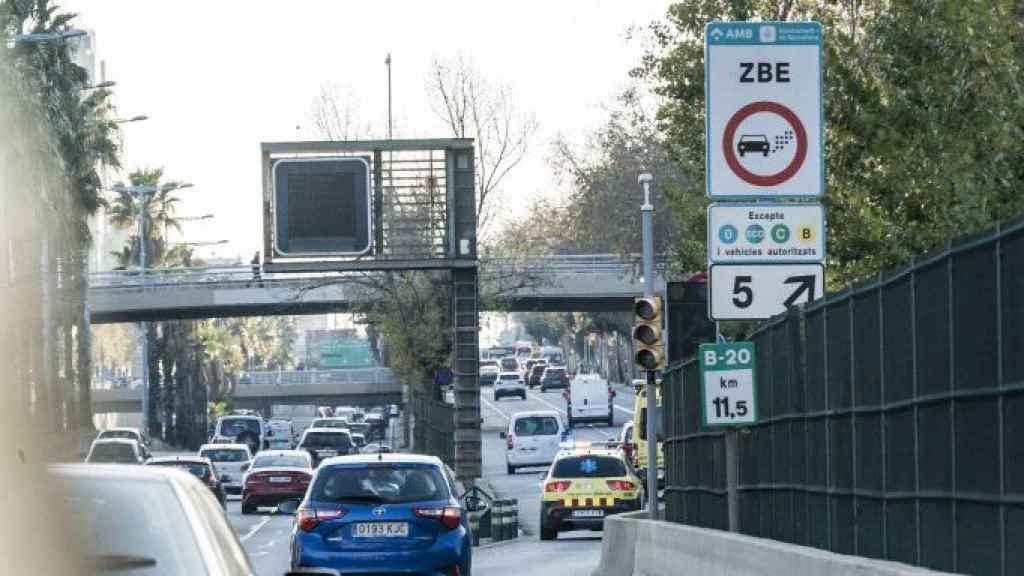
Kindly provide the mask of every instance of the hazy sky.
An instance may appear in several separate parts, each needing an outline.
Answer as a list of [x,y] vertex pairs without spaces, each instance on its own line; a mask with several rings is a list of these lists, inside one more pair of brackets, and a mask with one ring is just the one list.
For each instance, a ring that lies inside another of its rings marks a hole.
[[606,110],[628,81],[627,72],[637,62],[643,46],[626,38],[627,29],[664,17],[668,0],[596,1],[409,1],[245,0],[63,0],[63,8],[81,14],[77,25],[95,30],[97,59],[106,61],[107,80],[116,80],[116,102],[121,116],[149,115],[150,120],[123,125],[126,168],[164,166],[168,178],[192,182],[195,188],[183,191],[182,215],[216,214],[214,221],[186,223],[189,240],[231,240],[230,245],[217,247],[217,256],[249,255],[261,246],[259,142],[314,139],[309,112],[322,86],[331,86],[352,98],[365,123],[382,137],[386,119],[386,53],[392,53],[395,137],[445,137],[444,127],[430,107],[425,86],[432,59],[463,55],[491,81],[509,85],[521,109],[536,116],[538,127],[528,158],[502,185],[513,215],[532,199],[553,189],[547,159],[552,139],[559,134],[580,142],[607,117]]

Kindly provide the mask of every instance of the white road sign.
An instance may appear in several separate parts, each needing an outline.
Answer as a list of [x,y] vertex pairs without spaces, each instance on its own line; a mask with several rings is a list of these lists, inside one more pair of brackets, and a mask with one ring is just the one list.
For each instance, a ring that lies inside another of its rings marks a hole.
[[825,217],[823,205],[818,204],[713,204],[708,207],[708,260],[715,263],[823,262],[825,255]]
[[824,190],[821,25],[813,22],[780,23],[720,22],[707,24],[705,32],[707,195],[713,198],[822,196]]
[[820,264],[776,264],[754,265],[715,264],[710,269],[711,295],[709,299],[709,317],[713,320],[751,320],[766,319],[785,311],[787,307],[805,303],[821,297],[824,283],[824,267]]

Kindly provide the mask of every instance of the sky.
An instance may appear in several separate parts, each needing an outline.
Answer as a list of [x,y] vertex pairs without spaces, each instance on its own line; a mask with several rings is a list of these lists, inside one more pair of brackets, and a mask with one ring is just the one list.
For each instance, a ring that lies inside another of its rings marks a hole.
[[228,245],[202,249],[207,257],[251,256],[261,245],[259,143],[315,139],[310,113],[316,96],[325,85],[349,99],[372,135],[383,137],[387,114],[386,55],[391,52],[395,137],[448,137],[429,103],[426,83],[432,60],[463,56],[490,82],[508,85],[520,110],[535,117],[538,127],[526,158],[502,184],[506,220],[523,213],[531,200],[556,193],[549,162],[551,141],[559,135],[579,144],[604,121],[616,95],[629,84],[628,70],[638,63],[644,45],[627,37],[628,30],[665,17],[668,0],[476,1],[412,1],[244,0],[64,0],[60,6],[81,16],[75,25],[96,32],[96,59],[105,61],[106,79],[116,81],[115,100],[120,117],[149,116],[147,121],[123,124],[125,168],[164,166],[166,178],[193,183],[193,188],[182,191],[181,215],[215,214],[215,219],[185,223],[188,241],[230,240]]

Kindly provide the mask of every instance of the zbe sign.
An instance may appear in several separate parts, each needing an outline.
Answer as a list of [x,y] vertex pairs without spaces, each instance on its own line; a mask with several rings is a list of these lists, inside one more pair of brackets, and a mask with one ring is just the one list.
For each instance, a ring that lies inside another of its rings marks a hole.
[[762,197],[820,197],[824,189],[821,29],[818,23],[761,23],[729,22],[707,24],[705,50],[707,117],[707,194],[713,198]]

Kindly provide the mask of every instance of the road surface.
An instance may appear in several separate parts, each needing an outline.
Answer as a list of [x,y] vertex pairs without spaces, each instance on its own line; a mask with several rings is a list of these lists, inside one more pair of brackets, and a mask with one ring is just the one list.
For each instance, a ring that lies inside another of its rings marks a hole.
[[[579,531],[561,533],[555,542],[541,542],[537,536],[540,510],[541,477],[546,468],[525,468],[510,476],[506,472],[504,456],[506,443],[499,438],[499,432],[505,430],[510,416],[519,411],[554,409],[564,414],[564,402],[559,391],[530,391],[526,401],[508,398],[493,402],[491,389],[485,386],[481,393],[483,422],[482,439],[484,477],[502,498],[516,498],[519,502],[520,539],[481,546],[474,550],[474,573],[478,576],[507,576],[529,574],[590,575],[600,559],[601,532]],[[289,516],[273,516],[268,514],[242,515],[237,497],[229,497],[228,518],[248,552],[258,576],[281,576],[289,567],[289,539],[293,518]],[[628,386],[616,386],[615,411],[615,427],[581,425],[576,430],[576,441],[602,441],[616,438],[622,423],[632,419],[634,395]]]

